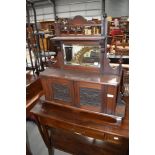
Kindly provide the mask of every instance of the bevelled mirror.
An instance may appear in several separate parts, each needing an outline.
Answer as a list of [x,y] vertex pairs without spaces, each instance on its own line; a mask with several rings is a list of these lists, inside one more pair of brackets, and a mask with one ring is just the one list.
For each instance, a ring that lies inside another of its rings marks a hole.
[[63,46],[64,63],[66,65],[74,65],[87,66],[96,67],[100,67],[100,47],[99,45],[83,44],[66,43],[64,43]]

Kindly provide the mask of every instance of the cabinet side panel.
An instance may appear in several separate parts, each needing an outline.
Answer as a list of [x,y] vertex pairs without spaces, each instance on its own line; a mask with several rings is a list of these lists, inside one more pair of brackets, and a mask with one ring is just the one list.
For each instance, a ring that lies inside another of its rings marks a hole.
[[48,79],[45,77],[41,77],[41,81],[42,85],[45,95],[45,99],[48,100],[49,100],[49,96],[48,85]]
[[117,86],[108,86],[107,97],[107,113],[110,114],[114,114],[115,112],[116,104],[117,104],[116,100],[117,92]]

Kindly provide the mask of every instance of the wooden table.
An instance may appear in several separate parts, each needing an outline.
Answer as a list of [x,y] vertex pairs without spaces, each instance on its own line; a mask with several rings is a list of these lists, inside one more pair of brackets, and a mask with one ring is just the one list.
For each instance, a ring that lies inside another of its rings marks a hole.
[[[83,111],[72,108],[69,108],[65,106],[63,108],[56,103],[44,101],[37,104],[32,108],[31,113],[34,114],[37,120],[39,130],[46,145],[49,151],[49,155],[53,155],[53,147],[73,154],[80,155],[128,155],[129,131],[129,120],[128,107],[127,105],[125,118],[120,122],[111,117],[98,114],[92,114],[87,111]],[[128,97],[126,97],[124,101],[128,102]]]

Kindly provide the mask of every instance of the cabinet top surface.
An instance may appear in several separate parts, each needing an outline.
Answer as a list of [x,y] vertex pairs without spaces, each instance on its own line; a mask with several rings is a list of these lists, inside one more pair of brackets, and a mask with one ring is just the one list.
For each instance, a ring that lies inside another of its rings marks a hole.
[[116,75],[106,75],[108,74],[102,75],[98,73],[84,72],[83,72],[72,70],[67,70],[51,68],[47,68],[45,71],[40,74],[41,76],[48,77],[61,78],[71,80],[89,82],[101,84],[118,85],[120,82],[120,76]]

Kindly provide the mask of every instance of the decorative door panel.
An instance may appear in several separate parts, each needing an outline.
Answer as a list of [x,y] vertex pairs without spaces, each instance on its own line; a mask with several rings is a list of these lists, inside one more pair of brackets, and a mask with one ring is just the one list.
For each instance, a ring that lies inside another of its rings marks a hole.
[[74,96],[73,81],[68,80],[64,79],[63,79],[52,78],[48,79],[48,84],[49,94],[49,98],[52,102],[53,101],[60,103],[64,103],[69,105],[73,105],[74,103]]
[[87,105],[96,106],[100,106],[101,101],[101,97],[100,90],[91,88],[87,88],[81,87],[80,89],[79,87],[80,95],[80,105]]
[[77,105],[81,108],[88,110],[99,112],[101,111],[101,86],[98,84],[91,83],[85,82],[76,82],[75,85],[75,93],[77,97],[76,104]]

